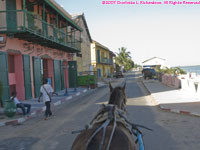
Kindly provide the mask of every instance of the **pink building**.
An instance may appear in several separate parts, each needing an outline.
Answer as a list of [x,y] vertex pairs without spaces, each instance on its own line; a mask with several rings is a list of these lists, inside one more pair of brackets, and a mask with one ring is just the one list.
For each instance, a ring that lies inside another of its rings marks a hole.
[[19,99],[21,100],[33,98],[39,96],[40,87],[44,78],[48,78],[55,91],[59,91],[69,86],[69,81],[74,83],[70,84],[71,85],[75,85],[76,77],[76,63],[73,59],[73,54],[81,51],[80,40],[82,29],[73,21],[68,13],[53,0],[45,0],[41,1],[35,0],[7,0],[5,1],[0,1],[0,74],[0,81],[3,85],[3,94],[2,99],[4,100],[9,99],[10,95],[13,91],[16,91]]

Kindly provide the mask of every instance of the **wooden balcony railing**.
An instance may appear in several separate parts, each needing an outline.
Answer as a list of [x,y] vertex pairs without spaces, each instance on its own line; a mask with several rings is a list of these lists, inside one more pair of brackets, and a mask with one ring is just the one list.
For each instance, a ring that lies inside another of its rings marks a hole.
[[55,42],[58,48],[60,44],[63,47],[74,49],[76,51],[80,51],[81,49],[81,42],[74,37],[75,34],[68,34],[67,31],[66,27],[61,29],[55,27],[57,26],[50,24],[40,18],[42,17],[37,14],[35,14],[31,12],[22,10],[15,10],[11,11],[0,11],[0,33],[14,33],[12,34],[19,33],[23,33],[27,32],[31,33],[30,36],[32,35],[37,36],[44,39],[53,42]]

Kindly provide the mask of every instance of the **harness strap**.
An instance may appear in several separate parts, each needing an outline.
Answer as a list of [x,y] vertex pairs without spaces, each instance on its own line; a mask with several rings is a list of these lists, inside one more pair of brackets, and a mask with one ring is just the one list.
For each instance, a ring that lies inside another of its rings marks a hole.
[[[102,149],[104,143],[106,131],[107,127],[109,124],[103,128],[103,135],[101,141],[101,143],[99,149],[100,150]],[[111,111],[108,112],[108,120],[110,120],[110,122],[113,118],[114,113],[115,109],[115,107],[111,107],[113,108],[109,110]]]
[[[118,122],[122,123],[128,130],[133,137],[134,139],[134,136],[137,137],[136,142],[135,140],[136,145],[138,142],[139,146],[139,150],[144,150],[143,134],[142,133],[138,128],[138,127],[146,129],[151,131],[153,130],[142,125],[136,124],[134,124],[129,121],[124,113],[124,111],[122,111],[116,108],[116,106],[110,105],[112,106],[107,106],[103,105],[105,106],[101,109],[90,123],[90,125],[84,128],[86,129],[82,130],[76,131],[73,133],[81,132],[91,127],[96,123],[94,122],[98,123],[99,122],[95,120],[104,121],[102,125],[96,129],[92,135],[88,140],[86,146],[86,150],[87,150],[89,145],[95,136],[103,129],[103,135],[99,146],[99,150],[102,150],[105,138],[107,126],[109,125],[112,120],[113,122],[113,126],[111,134],[107,145],[106,150],[109,150],[112,139]],[[107,118],[105,119],[99,120],[99,117],[104,117],[104,113],[107,113]]]
[[97,119],[98,116],[99,118],[99,114],[101,118],[105,112],[109,112],[111,109],[111,107],[106,107],[104,103],[103,106],[102,104],[103,108],[99,110],[99,111],[91,121],[90,124],[93,124],[95,119]]
[[88,140],[87,144],[86,145],[86,150],[87,150],[87,149],[89,145],[92,140],[96,135],[102,128],[106,128],[110,122],[110,119],[108,119],[96,130]]
[[114,133],[114,132],[116,128],[116,114],[114,113],[115,109],[115,108],[114,106],[113,116],[114,118],[113,123],[114,121],[113,125],[114,123],[113,127],[109,140],[107,147],[107,149],[105,150],[109,150],[110,146]]
[[139,150],[144,150],[144,145],[142,135],[137,129],[136,131],[137,137],[139,145]]
[[103,146],[106,132],[106,127],[107,127],[106,125],[103,129],[103,134],[99,148],[99,150],[101,150]]
[[[143,128],[150,131],[153,131],[153,129],[151,129],[142,125],[136,124],[131,123],[133,128],[139,129],[137,127]],[[141,132],[141,131],[140,130],[140,132]]]

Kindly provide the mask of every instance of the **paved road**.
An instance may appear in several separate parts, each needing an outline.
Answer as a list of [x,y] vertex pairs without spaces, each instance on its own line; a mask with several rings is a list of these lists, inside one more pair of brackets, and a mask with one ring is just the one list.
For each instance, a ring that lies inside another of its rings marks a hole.
[[[54,111],[54,117],[46,121],[43,119],[43,115],[39,116],[38,118],[32,119],[20,125],[14,126],[8,126],[0,128],[0,150],[27,150],[31,149],[44,150],[48,149],[49,150],[70,150],[71,145],[76,135],[72,135],[70,131],[76,130],[81,128],[91,120],[99,108],[100,104],[107,102],[109,94],[109,89],[106,87],[100,89],[96,92],[81,96],[76,99],[56,108]],[[126,79],[127,83],[126,91],[128,99],[128,118],[133,122],[145,125],[153,129],[153,132],[143,130],[145,135],[144,140],[145,140],[146,150],[196,150],[200,149],[199,138],[200,140],[200,132],[198,131],[200,123],[200,119],[195,117],[175,114],[161,111],[158,107],[154,106],[151,98],[148,94],[139,78],[139,75],[129,74]]]

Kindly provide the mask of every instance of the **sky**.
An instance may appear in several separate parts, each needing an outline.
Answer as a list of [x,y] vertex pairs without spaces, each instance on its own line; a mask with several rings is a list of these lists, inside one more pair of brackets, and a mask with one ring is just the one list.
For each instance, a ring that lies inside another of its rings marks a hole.
[[[126,4],[102,4],[102,0],[56,0],[56,2],[62,6],[69,14],[77,14],[84,13],[92,39],[95,40],[104,45],[114,52],[118,52],[118,48],[124,47],[131,52],[132,59],[136,64],[140,64],[144,61],[150,58],[155,57],[166,59],[166,64],[169,66],[181,66],[200,65],[200,4],[179,4],[175,5],[169,4],[160,4],[155,5],[151,4],[140,4],[136,5]],[[163,2],[163,0],[155,0],[158,2]],[[196,0],[187,0],[195,2]],[[184,1],[176,1],[180,3]],[[154,0],[147,0],[152,2]]]

